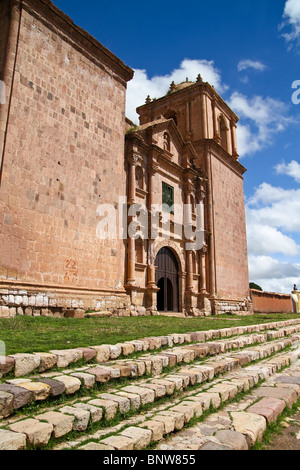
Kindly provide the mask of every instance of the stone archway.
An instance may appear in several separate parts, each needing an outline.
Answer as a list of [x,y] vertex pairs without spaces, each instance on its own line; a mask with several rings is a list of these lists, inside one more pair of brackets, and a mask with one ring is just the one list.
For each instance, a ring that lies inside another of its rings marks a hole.
[[170,311],[177,312],[179,311],[179,278],[178,263],[175,255],[171,249],[167,247],[163,247],[158,252],[155,263],[157,268],[156,271],[156,284],[159,289],[157,293],[157,310],[166,312]]

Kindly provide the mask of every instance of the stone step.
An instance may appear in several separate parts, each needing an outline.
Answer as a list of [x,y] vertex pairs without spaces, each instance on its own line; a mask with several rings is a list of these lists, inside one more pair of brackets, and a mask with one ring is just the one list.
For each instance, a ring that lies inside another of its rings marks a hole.
[[107,344],[96,346],[62,350],[53,350],[46,352],[39,352],[32,354],[19,353],[4,357],[0,355],[0,379],[8,374],[14,374],[15,378],[24,377],[33,373],[43,373],[48,371],[66,368],[79,362],[79,361],[87,363],[91,362],[104,363],[110,362],[122,357],[130,358],[133,354],[149,351],[157,351],[168,346],[171,347],[184,344],[188,345],[192,343],[204,343],[212,340],[221,339],[250,334],[266,332],[266,340],[274,339],[295,333],[300,331],[300,319],[291,319],[286,321],[276,322],[271,322],[258,325],[243,326],[204,331],[199,331],[182,334],[171,334],[164,336],[144,338],[111,345]]
[[[250,362],[270,355],[291,345],[300,339],[300,335],[293,332],[300,327],[299,326],[280,329],[276,331],[281,340],[267,342],[267,334],[261,334],[257,333],[225,340],[213,342],[190,344],[186,346],[178,346],[158,352],[144,354],[135,360],[125,360],[111,361],[107,364],[102,364],[82,367],[78,369],[68,369],[61,372],[55,372],[8,380],[0,385],[0,418],[7,417],[15,411],[35,401],[38,402],[55,398],[61,395],[71,396],[83,390],[88,390],[106,383],[124,378],[133,379],[147,375],[159,376],[166,368],[171,369],[182,364],[189,364],[207,357],[212,357],[232,350],[244,348],[250,345],[257,344],[246,351],[233,352],[230,361],[214,363],[214,370],[216,374],[238,365],[244,365]],[[289,333],[294,333],[292,337],[283,337]]]
[[[2,435],[5,447],[8,437],[7,431],[27,436],[26,441],[26,446],[37,446],[46,445],[50,438],[49,434],[55,439],[59,439],[73,431],[85,434],[90,424],[100,423],[104,420],[107,425],[118,416],[121,421],[120,427],[124,427],[124,420],[126,413],[142,411],[133,419],[139,421],[139,427],[145,428],[145,407],[151,406],[156,410],[151,412],[156,417],[148,420],[162,423],[158,426],[155,436],[159,434],[158,430],[164,426],[164,433],[172,431],[172,426],[178,430],[196,415],[200,415],[202,411],[212,404],[216,407],[223,401],[233,398],[238,391],[253,387],[260,379],[264,379],[281,368],[286,366],[299,354],[295,352],[287,354],[279,354],[258,367],[254,365],[246,370],[242,369],[241,365],[237,359],[225,354],[215,358],[191,364],[182,364],[171,372],[161,373],[158,377],[135,381],[132,385],[120,386],[105,392],[99,392],[95,397],[86,397],[70,402],[66,405],[21,417],[15,417],[3,421],[0,431],[0,444]],[[276,347],[270,348],[271,344],[264,344],[259,349],[259,358],[255,355],[249,362],[265,361],[266,354],[278,354],[281,348]],[[219,383],[217,374],[232,374],[234,370],[237,375],[231,383]],[[203,397],[203,390],[193,390],[202,386],[210,383],[210,389]],[[182,393],[191,395],[188,401],[181,402],[177,395]],[[147,431],[154,433],[155,423],[150,422]],[[99,432],[105,435],[112,432],[110,427]],[[38,423],[47,424],[40,433]],[[160,405],[161,399],[168,400],[167,404]],[[16,439],[16,446],[23,445]],[[130,436],[124,436],[125,440],[130,440]],[[200,397],[196,396],[200,391]],[[277,343],[286,344],[282,341]],[[169,405],[172,400],[173,406]]]

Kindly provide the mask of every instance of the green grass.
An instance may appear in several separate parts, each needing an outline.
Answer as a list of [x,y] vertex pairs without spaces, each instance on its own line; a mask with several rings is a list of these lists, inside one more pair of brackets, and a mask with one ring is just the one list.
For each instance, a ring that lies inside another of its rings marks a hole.
[[0,319],[0,341],[4,341],[7,355],[22,352],[28,353],[37,352],[44,352],[54,349],[68,349],[106,344],[112,344],[152,336],[159,336],[174,333],[186,333],[194,331],[204,331],[210,329],[215,329],[285,320],[293,318],[300,318],[300,315],[268,314],[256,314],[252,316],[237,316],[227,315],[215,317],[188,318],[166,317],[162,316],[142,317],[102,318],[66,319],[46,317],[18,317],[11,319]]

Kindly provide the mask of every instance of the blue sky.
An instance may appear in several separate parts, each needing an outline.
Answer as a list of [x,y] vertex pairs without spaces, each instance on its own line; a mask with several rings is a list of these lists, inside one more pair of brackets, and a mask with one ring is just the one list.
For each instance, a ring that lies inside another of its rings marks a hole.
[[264,290],[276,292],[290,292],[295,282],[300,287],[300,104],[296,104],[300,99],[300,0],[216,0],[209,2],[202,0],[191,0],[187,3],[174,0],[158,0],[134,2],[91,0],[54,0],[55,4],[135,71],[135,78],[128,84],[127,105],[127,116],[137,122],[135,108],[143,103],[148,94],[153,98],[164,95],[172,81],[181,82],[188,78],[193,81],[200,72],[205,81],[210,82],[240,118],[238,133],[240,161],[248,170],[245,176],[245,192],[250,280],[259,284]]

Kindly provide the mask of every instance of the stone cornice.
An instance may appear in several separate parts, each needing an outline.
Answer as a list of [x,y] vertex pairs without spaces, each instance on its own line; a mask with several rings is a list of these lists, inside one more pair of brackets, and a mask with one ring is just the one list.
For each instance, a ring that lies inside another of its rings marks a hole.
[[118,78],[125,82],[126,82],[132,79],[134,73],[132,69],[124,64],[124,63],[92,36],[87,32],[75,24],[70,17],[65,14],[59,9],[49,0],[17,0],[20,5],[27,11],[42,20],[46,26],[53,29],[57,28],[64,37],[65,40],[67,36],[71,42],[73,47],[78,49],[94,61],[101,68],[101,61],[116,74]]

